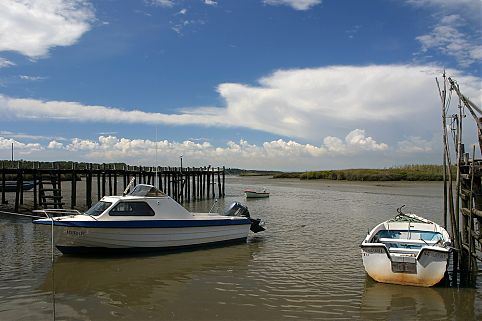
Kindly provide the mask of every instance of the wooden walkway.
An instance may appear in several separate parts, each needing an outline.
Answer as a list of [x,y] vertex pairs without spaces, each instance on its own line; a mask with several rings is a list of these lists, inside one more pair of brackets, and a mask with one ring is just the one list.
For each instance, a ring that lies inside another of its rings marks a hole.
[[142,183],[155,185],[165,193],[180,203],[198,200],[219,198],[225,196],[225,168],[203,167],[199,168],[185,167],[157,167],[131,166],[122,166],[110,164],[86,164],[70,163],[71,169],[61,168],[58,163],[49,164],[34,162],[23,163],[18,161],[16,168],[8,167],[4,164],[12,162],[3,162],[0,171],[1,204],[7,204],[6,196],[10,193],[6,191],[7,181],[15,181],[16,185],[14,211],[18,212],[20,207],[24,202],[24,183],[33,182],[33,200],[31,205],[32,209],[45,208],[63,208],[67,203],[69,208],[86,209],[105,195],[118,195],[122,193],[132,178],[136,179],[136,184]]

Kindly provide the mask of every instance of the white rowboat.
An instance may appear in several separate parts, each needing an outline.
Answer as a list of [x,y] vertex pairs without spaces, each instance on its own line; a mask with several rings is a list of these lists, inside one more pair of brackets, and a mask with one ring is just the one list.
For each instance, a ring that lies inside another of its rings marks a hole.
[[379,282],[407,285],[426,286],[432,286],[440,282],[443,278],[447,269],[449,256],[451,249],[450,237],[445,229],[433,222],[413,214],[402,213],[400,208],[396,217],[380,224],[370,231],[361,244],[361,250],[364,267],[370,277]]

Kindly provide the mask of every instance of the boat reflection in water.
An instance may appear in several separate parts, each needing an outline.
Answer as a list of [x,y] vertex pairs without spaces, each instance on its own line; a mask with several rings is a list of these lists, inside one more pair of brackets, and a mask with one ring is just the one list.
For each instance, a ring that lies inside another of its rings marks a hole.
[[367,277],[361,307],[361,319],[366,320],[435,320],[444,319],[448,316],[447,306],[443,296],[444,289],[440,288],[424,288],[413,286],[409,286],[379,283]]
[[[246,283],[246,276],[250,264],[262,243],[250,242],[246,244],[233,245],[229,247],[215,248],[153,256],[92,258],[66,256],[58,257],[52,270],[46,276],[40,290],[48,292],[52,289],[52,275],[55,275],[55,282],[57,317],[87,314],[92,320],[106,320],[115,319],[121,316],[135,317],[140,320],[151,318],[158,319],[172,319],[171,311],[177,311],[175,319],[194,320],[200,311],[206,319],[214,319],[216,315],[216,307],[226,309],[226,300],[231,311],[242,315],[246,307],[230,303],[232,294],[237,284]],[[229,294],[229,300],[225,294]]]

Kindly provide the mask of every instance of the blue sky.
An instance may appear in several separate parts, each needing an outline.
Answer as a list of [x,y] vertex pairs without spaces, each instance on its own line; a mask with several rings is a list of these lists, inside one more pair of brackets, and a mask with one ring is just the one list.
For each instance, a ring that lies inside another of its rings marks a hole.
[[31,0],[0,0],[0,159],[9,159],[11,142],[15,145],[16,159],[39,160],[68,160],[152,165],[156,159],[160,165],[178,165],[181,154],[187,166],[207,165],[261,169],[298,170],[339,168],[384,167],[416,163],[440,163],[440,104],[434,78],[444,69],[459,82],[464,93],[479,105],[482,101],[482,51],[481,0],[242,0],[147,0],[143,1]]

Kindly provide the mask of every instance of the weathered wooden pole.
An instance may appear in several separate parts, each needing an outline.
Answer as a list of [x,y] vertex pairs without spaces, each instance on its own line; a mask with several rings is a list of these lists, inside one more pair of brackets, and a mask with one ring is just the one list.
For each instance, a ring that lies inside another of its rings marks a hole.
[[101,172],[100,165],[98,165],[97,168],[97,192],[98,200],[100,200],[102,196],[101,195]]
[[5,167],[5,162],[2,162],[2,204],[8,204],[8,202],[6,200],[6,195],[5,197],[6,189],[6,184]]
[[86,207],[89,208],[92,206],[92,163],[88,164],[88,169],[86,177]]
[[118,195],[117,190],[117,184],[118,186],[117,179],[117,173],[116,164],[114,164],[113,178],[114,182],[114,193],[112,194],[117,195]]
[[217,171],[217,176],[218,192],[218,197],[221,197],[222,195],[221,185],[220,174],[220,169],[218,166]]
[[210,170],[210,166],[207,167],[206,176],[206,193],[208,200],[210,197],[210,189],[211,179]]
[[225,166],[223,166],[222,177],[222,197],[225,197]]
[[77,183],[77,179],[76,181],[77,176],[76,169],[76,164],[74,163],[72,163],[72,169],[71,176],[72,174],[71,181],[71,209],[72,209],[76,206],[77,188],[76,190]]
[[34,207],[35,210],[38,209],[37,186],[37,169],[35,169],[35,161],[33,164],[32,174],[33,186]]
[[211,186],[213,198],[215,198],[215,170],[213,166],[211,173]]
[[192,188],[191,190],[192,200],[196,200],[197,199],[196,190],[196,171],[193,167],[192,172]]
[[108,182],[109,192],[109,196],[112,196],[113,194],[112,176],[112,172],[110,164],[108,166],[107,172],[108,170]]

